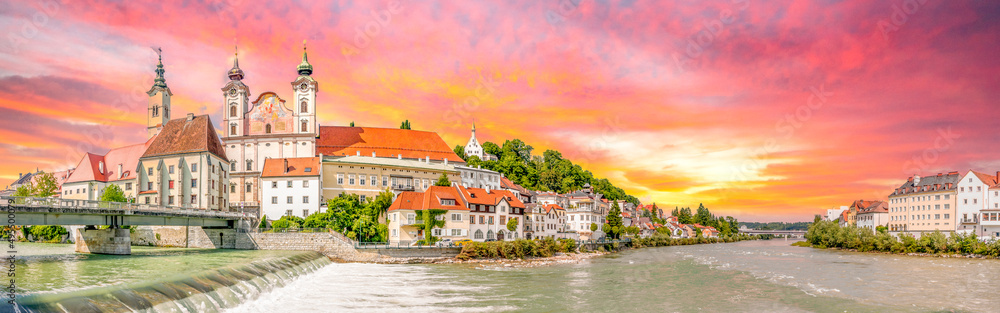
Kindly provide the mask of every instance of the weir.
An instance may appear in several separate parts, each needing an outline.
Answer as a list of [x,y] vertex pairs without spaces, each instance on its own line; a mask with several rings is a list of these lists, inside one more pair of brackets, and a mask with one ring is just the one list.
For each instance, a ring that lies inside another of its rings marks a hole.
[[289,256],[257,261],[249,264],[206,271],[194,274],[174,276],[170,278],[149,282],[94,288],[66,293],[29,295],[17,300],[15,312],[219,312],[257,298],[262,294],[286,285],[302,275],[311,273],[331,263],[328,258],[317,252],[302,252]]

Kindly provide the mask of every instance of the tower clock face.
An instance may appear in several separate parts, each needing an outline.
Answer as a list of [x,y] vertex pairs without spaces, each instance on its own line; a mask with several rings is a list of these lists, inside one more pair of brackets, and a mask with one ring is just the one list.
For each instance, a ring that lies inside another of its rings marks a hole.
[[232,96],[236,96],[237,92],[238,91],[234,88],[232,89],[230,89],[229,94]]
[[300,90],[302,91],[306,91],[308,88],[308,84],[304,83],[302,83],[299,87]]

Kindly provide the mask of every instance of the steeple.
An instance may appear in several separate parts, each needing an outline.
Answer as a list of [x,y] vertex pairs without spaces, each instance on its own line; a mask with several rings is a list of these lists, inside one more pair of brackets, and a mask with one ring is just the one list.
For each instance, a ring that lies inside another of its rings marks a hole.
[[306,46],[306,42],[304,39],[303,44],[303,51],[302,62],[298,65],[297,70],[300,75],[311,75],[313,70],[312,65],[308,62],[307,55]]
[[154,83],[153,87],[167,88],[165,81],[164,75],[165,71],[162,61],[162,48],[157,49],[159,61],[155,71],[157,75],[155,79],[154,78]]
[[234,55],[235,55],[234,62],[234,66],[228,73],[228,77],[232,80],[242,80],[244,77],[244,72],[239,68],[238,63],[238,46],[234,47],[235,50]]

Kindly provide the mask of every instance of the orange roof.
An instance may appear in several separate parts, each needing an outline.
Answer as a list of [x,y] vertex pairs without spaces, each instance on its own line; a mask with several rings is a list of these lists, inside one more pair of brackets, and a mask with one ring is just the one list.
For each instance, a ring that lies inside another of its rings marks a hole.
[[551,211],[552,210],[565,210],[565,209],[555,204],[549,204],[545,206],[546,212],[547,213]]
[[457,188],[464,193],[465,197],[469,202],[471,204],[496,205],[505,198],[511,207],[522,208],[526,208],[525,204],[520,200],[511,192],[507,190],[490,190],[488,193],[485,189],[479,188],[467,188],[463,186],[458,186]]
[[525,188],[521,186],[514,183],[507,178],[505,177],[501,177],[501,187],[503,188],[516,190],[520,193],[528,195],[528,190]]
[[265,159],[262,170],[261,177],[291,177],[320,176],[320,157],[303,157],[301,158],[287,158]]
[[355,155],[370,156],[374,152],[377,157],[396,157],[400,154],[403,158],[412,159],[419,159],[429,157],[434,160],[447,160],[451,162],[465,163],[441,138],[438,134],[433,132],[409,130],[390,128],[354,127],[326,126],[319,128],[319,136],[316,143],[316,153],[331,156],[338,156]]
[[[999,183],[998,180],[1000,175],[995,176],[993,175],[977,172],[975,171],[971,171],[980,181],[989,186],[995,186]],[[1000,172],[997,173],[1000,174]]]
[[[424,192],[402,192],[390,206],[388,211],[403,210],[421,210],[432,209],[455,210],[469,210],[466,204],[463,200],[457,187],[445,186],[431,186]],[[455,205],[444,205],[441,200],[454,200]]]

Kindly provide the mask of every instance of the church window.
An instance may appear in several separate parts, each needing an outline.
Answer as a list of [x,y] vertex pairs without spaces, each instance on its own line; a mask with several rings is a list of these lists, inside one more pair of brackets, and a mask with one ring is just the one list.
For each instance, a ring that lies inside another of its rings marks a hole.
[[307,121],[302,121],[301,124],[301,130],[302,132],[306,132],[308,131],[307,126],[308,125]]
[[271,126],[272,125],[268,124],[265,127],[265,133],[270,134],[271,132]]
[[230,132],[230,136],[232,136],[236,135],[237,131],[236,125],[231,125]]
[[246,160],[246,170],[248,171],[252,170],[252,160]]
[[232,117],[236,117],[237,115],[237,107],[235,106],[231,106],[230,112],[230,116]]
[[302,101],[304,102],[301,102],[301,106],[300,111],[303,113],[307,113],[308,111],[308,106],[306,101]]
[[250,192],[252,191],[252,183],[246,183],[246,187],[245,192],[249,193]]
[[154,106],[152,109],[152,115],[153,117],[157,117],[158,116],[159,108],[158,106]]

